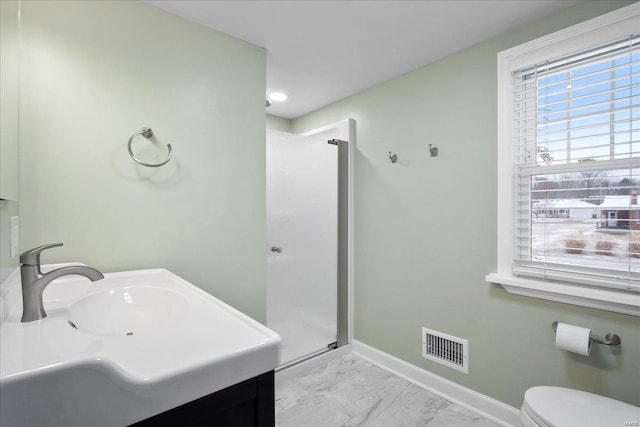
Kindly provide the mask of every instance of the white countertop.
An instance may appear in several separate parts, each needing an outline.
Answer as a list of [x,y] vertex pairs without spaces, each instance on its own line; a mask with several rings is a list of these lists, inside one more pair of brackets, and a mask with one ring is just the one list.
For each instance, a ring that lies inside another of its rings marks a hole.
[[[21,416],[21,411],[29,411],[30,424],[40,426],[49,424],[82,425],[125,425],[154,415],[276,368],[279,363],[280,337],[266,327],[166,270],[158,269],[105,274],[105,278],[95,283],[76,275],[56,280],[45,290],[44,299],[48,318],[21,324],[21,306],[12,312],[0,330],[0,403],[0,420],[3,425]],[[147,286],[170,297],[172,315],[155,323],[153,327],[133,331],[129,334],[105,334],[84,330],[80,321],[76,330],[69,322],[73,315],[74,303],[94,294]],[[34,410],[44,413],[34,418]],[[105,402],[110,402],[108,409],[103,407]]]

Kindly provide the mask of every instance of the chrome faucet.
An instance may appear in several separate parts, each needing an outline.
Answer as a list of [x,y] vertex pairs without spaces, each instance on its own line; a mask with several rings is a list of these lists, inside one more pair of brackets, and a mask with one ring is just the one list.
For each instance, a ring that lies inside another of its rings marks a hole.
[[43,250],[64,245],[61,243],[53,243],[34,248],[23,253],[20,255],[22,288],[23,306],[22,322],[29,322],[42,319],[47,316],[43,304],[43,293],[45,288],[54,280],[63,276],[70,275],[80,275],[86,277],[92,281],[96,281],[104,278],[103,274],[97,270],[90,267],[82,266],[72,266],[62,267],[44,274],[42,273],[40,263],[40,255]]

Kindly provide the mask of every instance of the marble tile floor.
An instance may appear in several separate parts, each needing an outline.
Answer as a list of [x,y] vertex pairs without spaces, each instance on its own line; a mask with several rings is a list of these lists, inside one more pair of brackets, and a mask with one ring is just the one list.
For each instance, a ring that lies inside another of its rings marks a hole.
[[299,376],[283,381],[276,381],[276,427],[330,427],[353,426],[380,427],[422,426],[440,427],[445,426],[456,426],[493,427],[498,425],[466,409],[456,405],[434,394],[389,373],[352,354],[348,354]]

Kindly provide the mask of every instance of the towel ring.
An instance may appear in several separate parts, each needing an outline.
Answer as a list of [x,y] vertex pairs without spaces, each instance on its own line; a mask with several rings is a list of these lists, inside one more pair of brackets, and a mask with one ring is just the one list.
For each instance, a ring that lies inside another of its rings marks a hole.
[[134,154],[131,147],[133,141],[137,136],[141,135],[148,139],[153,135],[153,131],[149,128],[143,127],[140,131],[134,134],[129,138],[128,145],[128,151],[130,156],[134,161],[143,166],[150,167],[158,167],[164,165],[170,161],[172,157],[173,152],[171,144],[167,144],[168,152],[167,159],[160,163],[156,164],[152,164],[146,163],[137,158]]

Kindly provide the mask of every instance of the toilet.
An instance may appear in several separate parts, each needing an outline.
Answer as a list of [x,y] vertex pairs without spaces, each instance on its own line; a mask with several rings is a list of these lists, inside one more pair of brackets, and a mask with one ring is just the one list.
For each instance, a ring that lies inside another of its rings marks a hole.
[[527,390],[525,394],[523,404],[520,411],[520,419],[524,427],[621,427],[640,426],[640,408],[632,405],[594,394],[566,388],[546,386],[537,386]]

